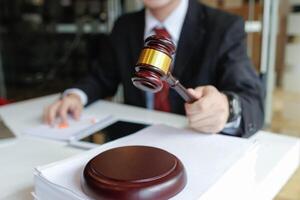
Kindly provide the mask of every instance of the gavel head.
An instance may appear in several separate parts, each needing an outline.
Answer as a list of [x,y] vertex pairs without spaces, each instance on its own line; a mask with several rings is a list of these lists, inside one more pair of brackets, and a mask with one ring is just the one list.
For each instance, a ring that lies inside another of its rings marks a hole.
[[175,52],[175,46],[173,42],[169,39],[158,35],[154,35],[149,37],[145,40],[144,47],[141,53],[138,61],[135,67],[135,75],[132,79],[133,84],[138,88],[142,90],[151,92],[155,93],[161,90],[163,86],[163,81],[168,74],[172,63],[172,56]]

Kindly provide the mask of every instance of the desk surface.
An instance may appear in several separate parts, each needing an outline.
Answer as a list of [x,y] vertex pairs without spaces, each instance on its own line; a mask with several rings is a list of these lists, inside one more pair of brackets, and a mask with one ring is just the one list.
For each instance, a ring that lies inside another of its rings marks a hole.
[[[31,193],[33,190],[33,171],[34,167],[46,164],[72,156],[84,151],[84,150],[74,148],[69,146],[62,142],[51,141],[22,135],[22,130],[29,128],[40,123],[43,107],[54,101],[58,95],[52,95],[46,97],[35,99],[14,104],[0,108],[0,114],[5,122],[18,137],[17,139],[5,142],[0,142],[0,192],[0,199],[10,200],[17,199],[32,199]],[[256,140],[260,143],[255,171],[256,175],[255,192],[255,199],[272,199],[295,171],[299,165],[300,153],[300,143],[299,139],[261,131],[249,139]],[[85,113],[94,115],[105,114],[111,114],[120,119],[156,124],[161,123],[180,128],[186,126],[187,122],[185,117],[177,115],[151,111],[140,108],[111,103],[104,101],[99,101],[86,108]]]

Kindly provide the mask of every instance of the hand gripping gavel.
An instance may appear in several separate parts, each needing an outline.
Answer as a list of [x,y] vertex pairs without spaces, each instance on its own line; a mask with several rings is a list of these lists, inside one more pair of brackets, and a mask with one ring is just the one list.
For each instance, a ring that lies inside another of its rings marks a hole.
[[172,56],[175,52],[175,46],[173,42],[167,38],[158,35],[154,35],[149,37],[145,40],[144,46],[141,53],[138,61],[135,67],[135,75],[132,79],[133,84],[138,88],[145,91],[156,93],[162,89],[163,85],[163,81],[166,81],[170,87],[174,89],[186,102],[190,103],[196,101],[197,99],[189,93],[185,87],[179,82],[179,80],[172,76],[170,71],[170,67],[172,63]]

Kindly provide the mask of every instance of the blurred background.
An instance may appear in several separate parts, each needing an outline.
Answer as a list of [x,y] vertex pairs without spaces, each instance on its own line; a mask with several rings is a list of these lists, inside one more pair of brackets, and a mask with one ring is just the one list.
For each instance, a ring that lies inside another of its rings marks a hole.
[[[143,6],[140,0],[12,0],[0,0],[0,105],[60,92],[67,88],[94,67],[98,67],[98,55],[105,50],[107,35],[111,30],[114,22],[121,14],[141,9]],[[245,19],[246,25],[248,52],[256,70],[265,86],[267,92],[266,105],[266,121],[265,130],[293,136],[300,137],[300,0],[202,0],[202,2],[210,6],[240,15]],[[300,172],[299,170],[278,196],[276,200],[300,200]],[[122,101],[119,92],[115,100]]]

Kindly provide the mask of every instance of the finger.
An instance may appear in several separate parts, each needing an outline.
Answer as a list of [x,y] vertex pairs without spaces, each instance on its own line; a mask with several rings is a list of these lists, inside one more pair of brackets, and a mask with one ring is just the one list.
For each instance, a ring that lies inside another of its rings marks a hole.
[[204,120],[213,118],[215,114],[216,113],[211,113],[203,114],[205,113],[200,113],[200,114],[188,116],[188,120],[190,124],[192,123],[196,123]]
[[203,91],[203,87],[199,87],[195,89],[190,88],[188,89],[187,89],[189,93],[197,99],[200,99],[202,97]]
[[79,120],[82,112],[82,108],[83,110],[82,106],[76,106],[72,111],[72,115],[75,120]]
[[47,122],[49,125],[53,125],[55,119],[57,114],[57,111],[60,105],[61,101],[60,100],[58,101],[49,107],[48,112],[47,118]]
[[[187,89],[188,93],[196,99],[197,99],[197,100],[191,103],[186,103],[185,108],[185,109],[187,112],[191,110],[195,104],[202,96],[203,95],[203,91],[204,87],[198,87],[195,89],[189,88]],[[193,106],[191,106],[192,104]]]
[[209,113],[213,105],[213,101],[209,100],[211,99],[209,98],[202,97],[202,98],[198,100],[193,103],[189,104],[185,104],[185,108],[187,116],[188,115],[193,115],[198,114],[202,112],[207,113]]
[[219,125],[215,123],[217,123],[216,120],[217,122],[217,117],[216,117],[212,115],[213,116],[209,116],[205,118],[198,120],[189,120],[190,126],[194,127],[198,127],[213,126],[217,126]]
[[69,108],[69,102],[65,100],[63,100],[59,108],[59,116],[60,118],[62,123],[67,123],[67,116]]
[[204,131],[206,132],[217,133],[224,129],[225,124],[223,124],[221,120],[217,117],[211,117],[200,121],[195,122],[190,124],[190,126],[198,130]]

